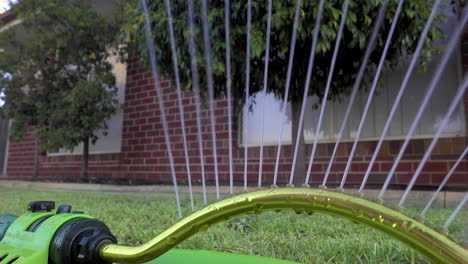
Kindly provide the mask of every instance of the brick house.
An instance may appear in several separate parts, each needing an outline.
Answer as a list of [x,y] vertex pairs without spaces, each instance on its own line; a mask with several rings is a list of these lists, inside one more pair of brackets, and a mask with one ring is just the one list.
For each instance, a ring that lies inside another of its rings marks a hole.
[[[116,65],[115,70],[119,87],[119,98],[124,106],[110,121],[109,135],[101,139],[91,148],[89,176],[101,182],[144,183],[171,183],[171,178],[161,120],[151,73],[140,66],[138,58],[131,58],[126,65]],[[392,182],[393,186],[406,184],[416,169],[433,136],[438,116],[443,115],[463,76],[468,70],[468,30],[461,41],[459,51],[453,57],[440,83],[428,113],[410,144]],[[465,98],[448,130],[439,141],[417,182],[418,186],[433,186],[439,184],[458,158],[468,143],[468,94]],[[398,152],[424,92],[434,67],[430,67],[429,72],[416,74],[412,80],[405,100],[400,108],[400,117],[395,120],[388,138],[382,147],[368,184],[381,184],[389,171]],[[385,73],[383,77],[385,88],[381,94],[377,95],[366,125],[369,129],[363,135],[355,156],[347,183],[354,184],[360,183],[376,145],[377,139],[388,114],[389,105],[401,82],[401,75],[407,68],[402,67],[401,72]],[[259,155],[257,116],[255,109],[262,107],[260,102],[244,121],[239,108],[233,114],[233,136],[234,180],[238,183],[243,182],[244,154],[244,143],[249,144],[248,177],[251,186],[255,185],[258,177]],[[42,152],[39,158],[39,180],[77,181],[80,175],[81,157],[79,147],[73,152],[63,151],[56,153]],[[10,141],[3,150],[5,155],[3,179],[31,179],[33,172],[35,145],[33,137],[29,134],[20,142]],[[178,180],[183,184],[187,179],[186,168],[176,93],[169,80],[165,79],[162,83],[170,135]],[[334,137],[347,100],[342,103],[331,103],[328,112],[312,172],[312,184],[317,185],[322,181],[334,144]],[[224,97],[215,101],[215,107],[219,171],[220,181],[226,184],[229,180],[227,101]],[[183,103],[193,182],[201,182],[194,95],[186,92],[183,96]],[[266,128],[263,169],[265,185],[271,185],[276,157],[276,145],[278,121],[274,114],[270,114],[266,122],[270,129]],[[347,156],[352,146],[353,128],[349,125],[332,168],[329,183],[338,183],[346,166]],[[202,118],[206,177],[208,181],[214,181],[214,159],[212,153],[210,126],[208,112],[205,107],[201,114]],[[286,127],[279,171],[279,183],[285,183],[289,176],[291,164],[291,131],[289,122]],[[468,157],[464,158],[447,186],[467,188],[468,184]],[[310,131],[314,122],[315,110],[310,109],[306,116],[305,127],[306,154],[311,152],[313,135]],[[270,113],[277,111],[279,102],[269,95],[258,94],[257,101],[266,103]],[[351,124],[356,125],[366,97],[364,90],[358,97],[360,109],[353,110]],[[7,13],[0,16],[3,21],[12,23],[16,20]],[[242,134],[244,122],[250,122],[248,137]]]

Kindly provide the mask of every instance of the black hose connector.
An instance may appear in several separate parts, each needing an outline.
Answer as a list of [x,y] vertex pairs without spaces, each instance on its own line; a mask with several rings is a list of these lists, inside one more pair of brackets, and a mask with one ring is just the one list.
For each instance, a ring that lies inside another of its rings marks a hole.
[[50,263],[55,264],[110,264],[112,263],[103,261],[99,256],[99,251],[102,246],[111,243],[117,243],[116,239],[112,234],[107,226],[102,222],[95,219],[77,218],[65,224],[57,231],[52,240],[49,250],[49,255]]

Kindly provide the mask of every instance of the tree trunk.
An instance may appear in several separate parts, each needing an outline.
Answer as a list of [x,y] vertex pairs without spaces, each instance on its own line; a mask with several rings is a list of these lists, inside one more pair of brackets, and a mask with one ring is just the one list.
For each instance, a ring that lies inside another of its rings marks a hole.
[[81,178],[84,180],[88,180],[88,169],[89,151],[89,138],[86,138],[83,142],[83,150],[82,159]]
[[[293,184],[296,186],[301,186],[305,181],[306,171],[306,167],[305,161],[306,157],[305,148],[305,143],[304,139],[303,134],[304,129],[301,129],[299,144],[297,155],[296,165],[294,169],[294,177]],[[292,158],[293,160],[297,134],[302,104],[302,102],[291,102],[292,108]]]
[[39,175],[39,160],[40,146],[39,141],[36,137],[35,139],[35,143],[34,158],[33,176],[34,179],[37,179]]

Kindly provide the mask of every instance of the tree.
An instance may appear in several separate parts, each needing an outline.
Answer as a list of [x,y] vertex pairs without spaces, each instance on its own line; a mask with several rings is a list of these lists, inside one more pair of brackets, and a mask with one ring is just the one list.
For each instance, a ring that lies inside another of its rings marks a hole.
[[[9,79],[0,75],[0,86],[5,88],[5,104],[3,110],[7,117],[13,119],[12,130],[12,139],[22,139],[26,132],[33,127],[33,134],[40,142],[41,149],[47,150],[63,148],[72,149],[83,142],[83,163],[81,177],[87,177],[87,171],[89,151],[89,143],[95,143],[99,138],[98,130],[107,128],[106,120],[115,112],[117,105],[115,79],[109,57],[119,50],[120,16],[107,17],[96,12],[91,5],[91,1],[53,0],[19,0],[12,7],[12,11],[22,22],[18,25],[1,33],[0,46],[7,50],[0,54],[0,69],[11,74]],[[27,40],[20,40],[17,36],[20,31],[27,33]]]
[[[24,84],[19,82],[13,78],[11,74],[2,73],[0,79],[0,83],[4,85],[2,91],[2,100],[5,106],[0,109],[4,116],[9,118],[14,116],[15,120],[14,124],[11,128],[10,137],[15,140],[21,139],[31,127],[33,127],[39,124],[39,119],[43,117],[43,116],[35,105],[35,100],[40,100],[40,97],[36,97],[37,93],[35,91],[31,91],[28,97],[23,97],[21,96],[26,89]],[[33,178],[37,178],[39,173],[39,149],[40,145],[37,137],[34,138],[34,155]],[[5,104],[5,93],[8,92],[9,96],[13,100],[8,100],[8,104]],[[15,86],[20,87],[20,89],[15,89],[13,90],[7,89]]]
[[[351,0],[342,39],[328,100],[336,100],[348,94],[357,74],[365,49],[382,1],[378,0],[363,1]],[[271,73],[268,77],[268,91],[280,98],[284,96],[285,82],[296,0],[273,1],[271,46],[269,65]],[[297,127],[303,95],[306,74],[314,27],[319,1],[311,0],[302,0],[290,94],[287,99],[292,103],[292,117],[293,131],[297,131]],[[393,69],[402,59],[412,54],[426,22],[430,14],[433,1],[427,0],[405,1],[388,53],[386,64],[387,68]],[[309,95],[323,96],[336,37],[341,17],[341,10],[344,0],[325,1],[313,75]],[[231,1],[231,39],[232,59],[233,93],[239,104],[245,103],[244,92],[245,76],[247,1]],[[264,60],[267,17],[267,1],[252,0],[252,19],[251,94],[261,90],[263,85]],[[209,18],[211,29],[212,65],[215,83],[216,95],[221,97],[225,92],[225,40],[224,1],[210,1]],[[153,25],[153,35],[161,71],[163,75],[172,76],[172,69],[170,43],[167,26],[167,18],[163,1],[150,1],[151,18]],[[174,0],[172,6],[181,80],[189,91],[191,87],[190,63],[187,42],[188,43],[187,9],[185,0]],[[141,11],[136,1],[127,3],[127,29],[130,33],[131,46],[143,62],[147,62],[147,52],[144,39],[144,26]],[[396,11],[398,0],[390,0],[383,24],[377,37],[376,44],[366,71],[363,87],[368,84],[382,53],[386,38]],[[431,42],[442,37],[443,33],[436,26],[443,16],[439,15],[430,30],[419,62],[424,66],[437,51]],[[204,72],[203,47],[199,1],[194,1],[197,26],[196,37],[198,52],[198,65],[200,72]],[[300,168],[296,173],[295,179],[302,184],[304,178],[305,168]],[[305,164],[305,155],[303,147],[298,159],[298,164]],[[201,73],[201,87],[206,87],[206,80]],[[303,136],[299,144],[304,145]]]

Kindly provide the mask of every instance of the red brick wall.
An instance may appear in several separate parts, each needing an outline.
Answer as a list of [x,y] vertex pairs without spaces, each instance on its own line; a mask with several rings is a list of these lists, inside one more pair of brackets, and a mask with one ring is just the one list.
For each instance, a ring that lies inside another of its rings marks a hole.
[[26,135],[24,139],[18,142],[16,141],[10,141],[9,145],[9,149],[7,165],[7,174],[9,178],[13,178],[32,177],[33,174],[34,162],[35,140],[29,131]]
[[[158,106],[156,102],[154,87],[150,74],[139,67],[134,59],[129,63],[125,101],[122,147],[122,153],[90,155],[90,177],[101,179],[119,179],[148,180],[166,182],[170,182],[170,172]],[[452,138],[450,139],[441,139],[417,183],[427,185],[438,185],[467,143],[465,138]],[[187,178],[176,94],[169,85],[169,81],[164,81],[162,85],[172,147],[178,180],[183,181]],[[8,175],[12,178],[29,178],[32,174],[34,143],[32,136],[28,137],[20,142],[11,142],[8,166]],[[40,178],[75,179],[79,176],[81,156],[73,155],[49,157],[42,155],[40,159]],[[227,111],[227,100],[216,100],[216,121],[219,173],[221,181],[227,182],[229,175]],[[192,175],[194,181],[201,181],[194,99],[191,93],[185,93],[183,100]],[[405,184],[412,175],[427,147],[430,143],[430,139],[412,141],[392,183]],[[369,183],[381,183],[389,170],[402,142],[397,140],[384,143]],[[358,146],[357,151],[347,183],[360,183],[375,146],[376,142],[361,142]],[[201,114],[202,118],[206,177],[209,182],[214,180],[214,169],[208,111],[206,106]],[[320,144],[317,151],[317,156],[312,175],[312,183],[320,183],[326,168],[334,144]],[[243,181],[243,148],[238,147],[238,137],[237,116],[234,115],[233,129],[234,177],[237,182]],[[347,155],[351,148],[351,143],[343,143],[338,150],[337,157],[330,176],[330,182],[338,182],[346,165]],[[272,182],[275,159],[276,147],[265,147],[264,152],[264,181],[268,184]],[[284,146],[282,153],[279,181],[286,182],[290,169],[291,146]],[[259,147],[250,147],[249,152],[249,181],[255,182],[257,178],[259,151]],[[458,168],[450,183],[455,184],[467,184],[467,164],[465,160]],[[306,153],[310,153],[310,144]]]
[[[22,141],[10,141],[7,168],[7,174],[8,178],[17,179],[32,179],[34,168],[34,161],[35,143],[34,138],[30,131]],[[79,177],[81,168],[81,155],[47,156],[46,152],[41,152],[39,158],[39,179],[64,180],[73,180],[80,181]],[[90,177],[97,178],[106,178],[111,179],[116,177],[120,169],[120,153],[112,153],[110,154],[104,154],[90,155],[89,170]]]
[[[465,32],[461,42],[461,51],[462,69],[465,74],[468,72],[468,27],[465,27]],[[464,99],[465,113],[466,127],[466,131],[468,131],[468,93],[466,93]]]
[[[171,178],[160,115],[152,79],[149,72],[142,69],[134,58],[128,65],[122,143],[122,153],[90,155],[90,178],[143,182],[147,181],[170,182]],[[440,140],[417,183],[423,185],[438,185],[459,156],[468,142],[465,138],[445,138]],[[182,182],[186,181],[186,167],[176,93],[166,79],[162,85],[174,160],[178,179]],[[32,173],[34,145],[31,136],[20,142],[11,142],[8,164],[8,178],[30,178]],[[81,156],[63,156],[49,157],[42,155],[40,161],[40,178],[65,179],[79,179]],[[229,180],[227,105],[226,99],[218,99],[215,104],[219,172],[220,180],[225,183]],[[183,100],[192,177],[194,181],[201,181],[194,98],[192,93],[184,93]],[[393,184],[406,184],[416,169],[431,140],[427,139],[418,139],[411,142],[393,180]],[[369,180],[369,184],[378,184],[383,182],[403,141],[389,141],[384,143],[373,169],[373,173]],[[360,183],[375,148],[376,142],[361,142],[358,146],[347,183]],[[206,179],[210,182],[214,181],[214,166],[211,143],[210,125],[207,106],[201,113],[204,145]],[[319,144],[311,178],[313,184],[319,184],[323,178],[334,144]],[[238,146],[238,115],[233,113],[234,179],[238,182],[242,182],[244,149]],[[336,159],[328,183],[338,183],[342,175],[352,143],[344,143],[339,147]],[[277,147],[264,147],[264,181],[267,186],[272,182]],[[256,184],[258,173],[259,147],[249,147],[249,157],[248,178],[252,185]],[[468,186],[468,159],[465,157],[448,184],[452,186]],[[279,181],[284,184],[288,178],[291,164],[291,146],[284,146],[282,150]],[[468,34],[465,35],[462,47],[464,73],[468,68]],[[468,118],[468,94],[465,98],[465,111]],[[306,153],[310,153],[311,145],[307,145]]]

